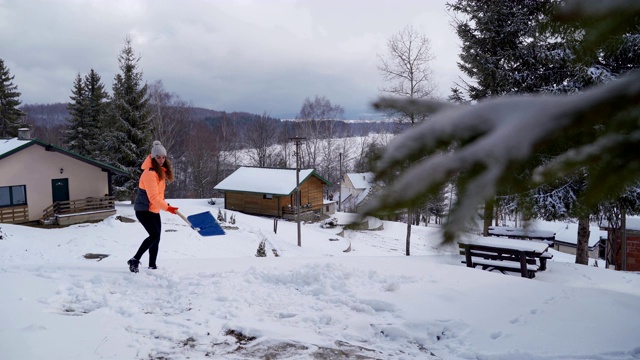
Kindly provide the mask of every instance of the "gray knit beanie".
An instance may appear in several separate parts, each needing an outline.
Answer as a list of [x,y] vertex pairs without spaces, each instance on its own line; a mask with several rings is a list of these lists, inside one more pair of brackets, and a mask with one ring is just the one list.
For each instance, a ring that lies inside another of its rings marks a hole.
[[166,158],[167,153],[166,149],[163,147],[160,141],[157,140],[153,142],[153,146],[151,151],[151,155],[152,157],[161,156],[165,156]]

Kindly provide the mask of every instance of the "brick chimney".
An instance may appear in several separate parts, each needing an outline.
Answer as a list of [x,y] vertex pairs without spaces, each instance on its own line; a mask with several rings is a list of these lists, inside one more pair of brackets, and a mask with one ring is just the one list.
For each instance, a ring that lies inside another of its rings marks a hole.
[[28,128],[21,128],[19,129],[18,130],[18,140],[31,140],[30,131],[30,129]]

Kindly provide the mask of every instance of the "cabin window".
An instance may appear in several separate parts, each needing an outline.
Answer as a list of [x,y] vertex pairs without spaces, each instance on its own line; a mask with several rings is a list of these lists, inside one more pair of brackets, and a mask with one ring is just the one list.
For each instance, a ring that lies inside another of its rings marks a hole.
[[26,185],[19,185],[17,186],[10,186],[0,187],[0,206],[9,206],[22,205],[26,204]]
[[263,199],[267,199],[271,200],[273,197],[273,195],[271,194],[264,194],[263,197]]

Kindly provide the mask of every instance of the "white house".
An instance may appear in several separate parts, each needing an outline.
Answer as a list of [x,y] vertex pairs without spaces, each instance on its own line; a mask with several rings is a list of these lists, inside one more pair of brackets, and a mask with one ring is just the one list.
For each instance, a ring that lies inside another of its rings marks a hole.
[[343,212],[357,212],[359,208],[372,193],[383,187],[382,184],[375,181],[375,175],[371,171],[366,173],[348,173],[344,175],[340,187],[340,194],[339,194],[333,198],[338,197],[340,201],[340,210]]
[[[45,215],[49,213],[52,221],[60,224],[86,221],[103,218],[115,212],[112,195],[112,176],[117,175],[129,176],[129,174],[119,169],[76,154],[55,146],[30,137],[28,129],[21,129],[18,138],[0,139],[0,223],[20,223],[42,220]],[[87,214],[80,215],[81,210]]]

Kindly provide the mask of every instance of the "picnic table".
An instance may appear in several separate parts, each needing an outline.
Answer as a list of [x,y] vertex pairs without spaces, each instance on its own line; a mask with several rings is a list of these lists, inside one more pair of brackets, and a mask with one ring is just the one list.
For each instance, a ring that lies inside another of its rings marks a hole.
[[490,226],[488,229],[488,235],[492,236],[501,237],[505,237],[519,239],[541,240],[545,240],[552,246],[556,233],[552,231],[546,230],[539,230],[515,227]]
[[464,263],[469,267],[481,266],[483,270],[497,270],[503,273],[508,271],[515,272],[520,272],[522,277],[533,278],[537,271],[542,271],[546,270],[546,261],[553,256],[548,252],[549,244],[543,241],[529,240],[523,240],[487,237],[476,237],[474,238],[462,239],[458,241],[460,250],[460,254],[465,256]]

